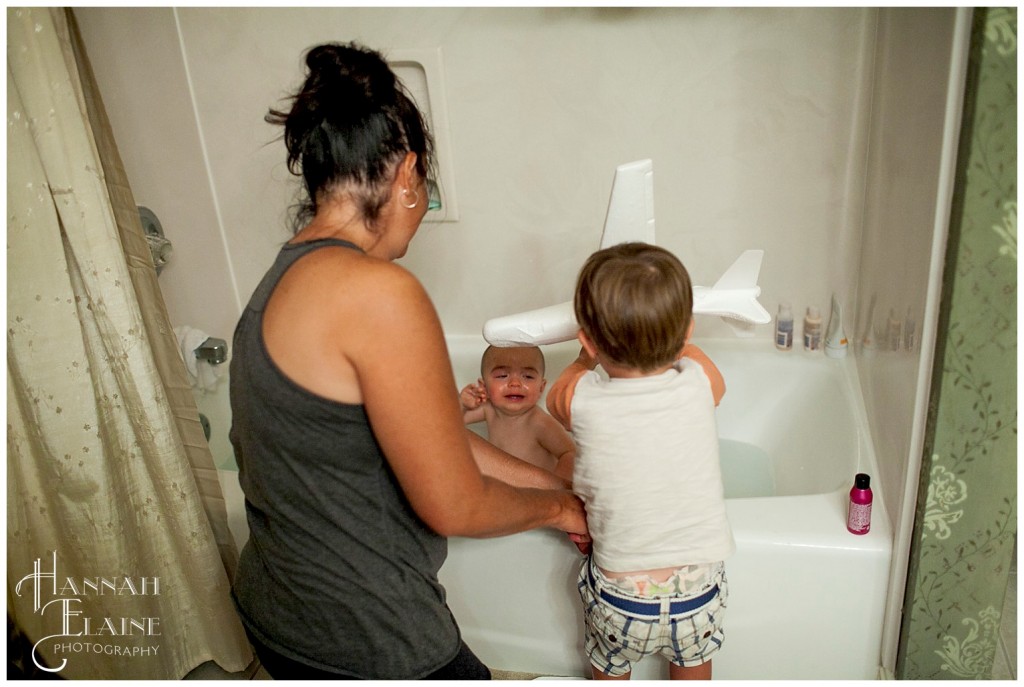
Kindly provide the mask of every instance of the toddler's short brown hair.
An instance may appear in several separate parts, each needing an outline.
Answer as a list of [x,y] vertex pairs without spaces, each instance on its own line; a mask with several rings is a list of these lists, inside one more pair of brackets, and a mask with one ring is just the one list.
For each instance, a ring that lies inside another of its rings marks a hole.
[[575,315],[581,328],[599,350],[614,363],[642,371],[648,371],[673,362],[684,346],[692,319],[693,291],[689,275],[679,259],[666,249],[646,243],[630,242],[603,249],[590,256],[579,273],[574,301]]

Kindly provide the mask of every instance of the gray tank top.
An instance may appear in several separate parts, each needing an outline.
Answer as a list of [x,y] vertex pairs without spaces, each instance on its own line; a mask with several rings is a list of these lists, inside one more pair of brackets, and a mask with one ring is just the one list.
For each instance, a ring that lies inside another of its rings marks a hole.
[[437,574],[447,555],[447,540],[433,532],[415,515],[382,453],[363,406],[339,403],[313,394],[289,379],[271,360],[264,345],[262,322],[265,305],[283,274],[300,258],[327,245],[360,250],[348,242],[330,239],[300,244],[286,244],[253,294],[235,330],[230,375],[232,422],[230,436],[238,465],[251,537],[242,550],[232,592],[244,625],[260,641],[281,654],[308,665],[361,678],[418,679],[449,663],[459,651],[460,637]]

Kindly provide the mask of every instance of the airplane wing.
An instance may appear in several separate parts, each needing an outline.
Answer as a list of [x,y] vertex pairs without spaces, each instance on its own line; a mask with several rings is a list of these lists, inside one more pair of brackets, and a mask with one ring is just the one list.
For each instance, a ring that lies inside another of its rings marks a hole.
[[562,342],[576,338],[579,327],[575,317],[572,300],[556,305],[489,320],[484,324],[483,335],[486,341],[494,346],[503,347],[530,345],[542,345]]
[[620,165],[616,169],[602,236],[600,244],[601,249],[626,242],[639,241],[651,244],[655,243],[654,196],[653,179],[653,162],[648,159]]

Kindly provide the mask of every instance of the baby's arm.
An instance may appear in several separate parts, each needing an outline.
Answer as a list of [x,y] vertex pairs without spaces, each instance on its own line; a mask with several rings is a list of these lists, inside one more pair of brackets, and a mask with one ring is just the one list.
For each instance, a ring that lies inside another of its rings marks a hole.
[[554,472],[556,476],[571,484],[572,483],[575,458],[575,449],[562,454],[558,459]]
[[464,424],[471,424],[485,420],[485,415],[484,406],[487,401],[487,394],[481,379],[478,382],[470,384],[463,388],[460,394],[460,399],[463,411],[463,418]]
[[701,365],[709,379],[716,407],[718,405],[726,390],[724,379],[720,371],[714,363],[700,348],[693,344],[687,342],[682,351],[680,357],[688,357]]
[[537,440],[546,451],[556,458],[555,475],[571,483],[576,449],[572,439],[568,432],[549,414],[538,408],[535,419],[537,436]]

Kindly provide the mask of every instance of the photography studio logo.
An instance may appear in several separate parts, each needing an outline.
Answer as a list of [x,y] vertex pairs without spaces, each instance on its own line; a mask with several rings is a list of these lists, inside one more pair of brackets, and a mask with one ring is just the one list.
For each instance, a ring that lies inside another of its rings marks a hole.
[[[52,552],[49,570],[44,569],[42,558],[35,559],[32,573],[25,576],[16,584],[15,592],[18,597],[28,593],[31,586],[33,612],[47,618],[47,628],[51,623],[61,631],[43,638],[33,644],[32,659],[37,668],[49,672],[60,672],[67,664],[69,655],[92,653],[128,659],[156,655],[160,647],[153,640],[161,635],[160,617],[94,617],[85,613],[93,599],[100,596],[132,597],[141,596],[160,596],[160,577],[59,577],[56,552]],[[60,664],[53,668],[46,666],[38,656],[38,648],[51,645],[53,655],[60,658]]]

